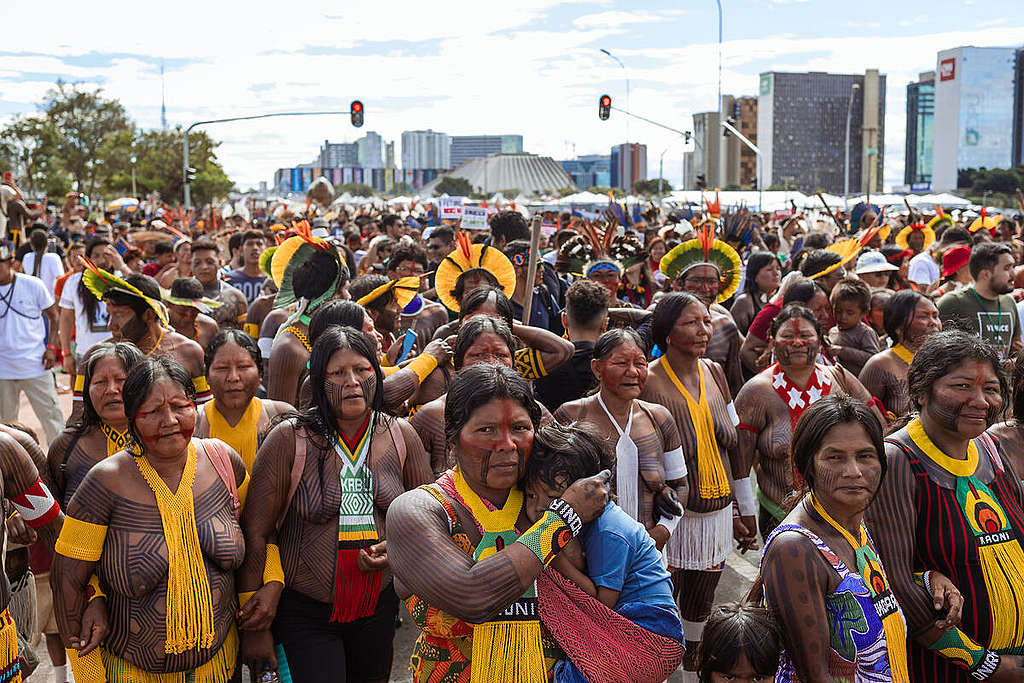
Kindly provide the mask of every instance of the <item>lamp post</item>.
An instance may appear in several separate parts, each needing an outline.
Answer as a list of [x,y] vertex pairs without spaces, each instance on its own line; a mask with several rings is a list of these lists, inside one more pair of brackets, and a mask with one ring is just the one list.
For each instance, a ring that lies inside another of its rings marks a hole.
[[[615,61],[624,71],[626,73],[625,77],[626,87],[626,109],[630,111],[630,83],[628,71],[621,60],[606,49],[602,48],[599,50]],[[627,132],[627,144],[629,141],[629,122],[627,118],[626,122]]]
[[856,92],[860,87],[858,83],[853,83],[848,101],[848,108],[846,120],[845,139],[844,186],[844,209],[847,214],[849,213],[848,199],[849,191],[849,175],[850,137],[852,110],[853,102]]
[[[723,17],[721,0],[716,0],[718,15],[718,42],[719,46],[718,55],[718,96],[716,108],[718,121],[722,123],[722,63],[723,41]],[[724,178],[724,167],[721,160],[723,156],[720,150],[718,163],[719,176],[716,180],[716,186],[722,186]],[[720,141],[720,149],[722,146]]]
[[135,166],[137,159],[133,154],[130,158],[131,165],[131,173],[132,195],[133,198],[137,198],[136,177],[135,170]]

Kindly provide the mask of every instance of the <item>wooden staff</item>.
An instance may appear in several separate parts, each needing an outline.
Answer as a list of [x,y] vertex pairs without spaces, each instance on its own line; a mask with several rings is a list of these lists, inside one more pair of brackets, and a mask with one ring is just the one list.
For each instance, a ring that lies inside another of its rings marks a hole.
[[835,215],[827,204],[823,197],[821,191],[815,194],[819,199],[824,207],[826,212],[830,217],[837,227],[839,231],[839,234],[843,234],[845,232],[843,226],[839,222]]
[[909,224],[913,224],[917,222],[916,215],[914,211],[910,206],[906,198],[903,199],[904,203],[908,211]]
[[527,273],[527,277],[526,296],[523,307],[523,318],[522,323],[529,326],[534,296],[534,284],[538,265],[539,255],[539,245],[543,216],[539,213],[533,216],[531,226],[531,235],[529,259]]

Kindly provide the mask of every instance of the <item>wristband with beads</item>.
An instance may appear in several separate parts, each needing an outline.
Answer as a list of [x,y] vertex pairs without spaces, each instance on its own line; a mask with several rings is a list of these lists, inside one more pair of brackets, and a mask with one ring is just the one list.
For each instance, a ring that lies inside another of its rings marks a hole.
[[[576,535],[559,513],[549,508],[534,525],[515,541],[529,548],[543,565],[547,566],[554,558]],[[577,514],[573,511],[576,521],[580,521]]]
[[[974,676],[975,671],[988,672],[986,661],[990,659],[988,650],[983,646],[975,642],[958,627],[945,632],[933,643],[927,648],[965,668]],[[983,677],[976,680],[983,680],[992,674],[987,672]]]
[[550,503],[548,509],[558,514],[570,529],[574,538],[582,531],[583,524],[581,519],[573,507],[567,502],[560,498],[555,498]]
[[995,674],[1000,664],[1001,659],[999,654],[991,650],[985,650],[985,653],[978,665],[970,671],[970,676],[974,679],[980,681],[986,680]]
[[106,598],[106,595],[100,586],[99,579],[95,573],[90,577],[85,590],[85,594],[87,599],[87,603],[91,603],[95,598]]

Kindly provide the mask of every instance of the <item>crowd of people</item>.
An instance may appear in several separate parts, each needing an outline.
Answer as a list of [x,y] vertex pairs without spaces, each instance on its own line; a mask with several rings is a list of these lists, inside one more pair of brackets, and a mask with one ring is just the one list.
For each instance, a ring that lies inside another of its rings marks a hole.
[[[7,525],[6,577],[0,580],[0,681],[28,678],[43,641],[58,683],[102,681],[389,681],[394,666],[411,668],[414,681],[663,681],[681,667],[683,681],[1024,681],[1024,251],[1021,216],[976,220],[948,214],[891,216],[865,203],[824,220],[721,209],[716,201],[694,210],[546,214],[533,222],[515,207],[492,212],[487,230],[462,230],[421,205],[390,211],[310,205],[301,213],[258,211],[223,222],[163,208],[147,216],[87,214],[71,194],[61,211],[34,211],[8,177],[4,202],[7,241],[0,249],[0,467]],[[760,572],[743,601],[715,600],[727,557],[760,550]],[[392,661],[400,601],[420,632],[409,663]],[[37,435],[18,413],[23,392],[44,432]],[[73,392],[72,410],[61,411],[60,392]]]

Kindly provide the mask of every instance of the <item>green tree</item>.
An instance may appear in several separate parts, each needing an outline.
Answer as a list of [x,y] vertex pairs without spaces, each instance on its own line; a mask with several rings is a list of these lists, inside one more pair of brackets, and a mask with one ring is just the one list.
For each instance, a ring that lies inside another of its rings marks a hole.
[[0,130],[0,166],[5,170],[10,170],[20,177],[19,182],[20,188],[29,195],[45,194],[49,196],[59,196],[66,192],[70,184],[66,173],[59,162],[59,158],[54,151],[58,133],[44,116],[17,116],[6,126]]
[[[157,129],[143,132],[137,135],[133,145],[129,147],[126,162],[117,161],[117,170],[110,175],[106,186],[113,192],[127,194],[131,189],[131,156],[135,155],[136,186],[140,196],[155,191],[166,201],[172,204],[183,199],[183,129],[179,126],[173,129]],[[199,205],[209,203],[215,198],[223,196],[233,188],[233,184],[217,161],[214,150],[220,143],[214,141],[203,131],[192,131],[189,135],[189,165],[196,169],[196,176],[190,188],[192,201]]]
[[474,189],[470,182],[463,178],[455,177],[446,175],[441,178],[434,190],[435,195],[439,196],[445,194],[452,196],[468,196],[474,193]]
[[411,185],[403,181],[404,182],[398,182],[393,185],[390,194],[393,196],[409,195],[414,191]]
[[619,188],[613,188],[597,186],[592,186],[587,188],[587,191],[598,194],[607,195],[610,190],[615,198],[624,198],[626,195],[625,191]]
[[77,181],[79,190],[90,195],[94,194],[100,183],[122,169],[130,156],[131,142],[134,136],[134,125],[127,116],[124,107],[116,100],[107,99],[102,96],[102,89],[88,90],[77,84],[68,84],[59,80],[54,88],[47,92],[43,100],[42,115],[57,134],[52,150],[73,181]]
[[[660,194],[658,191],[666,193],[671,192],[673,188],[667,180],[655,178],[657,179],[639,180],[634,183],[633,187],[635,194],[652,195]],[[661,184],[659,190],[659,183]]]

